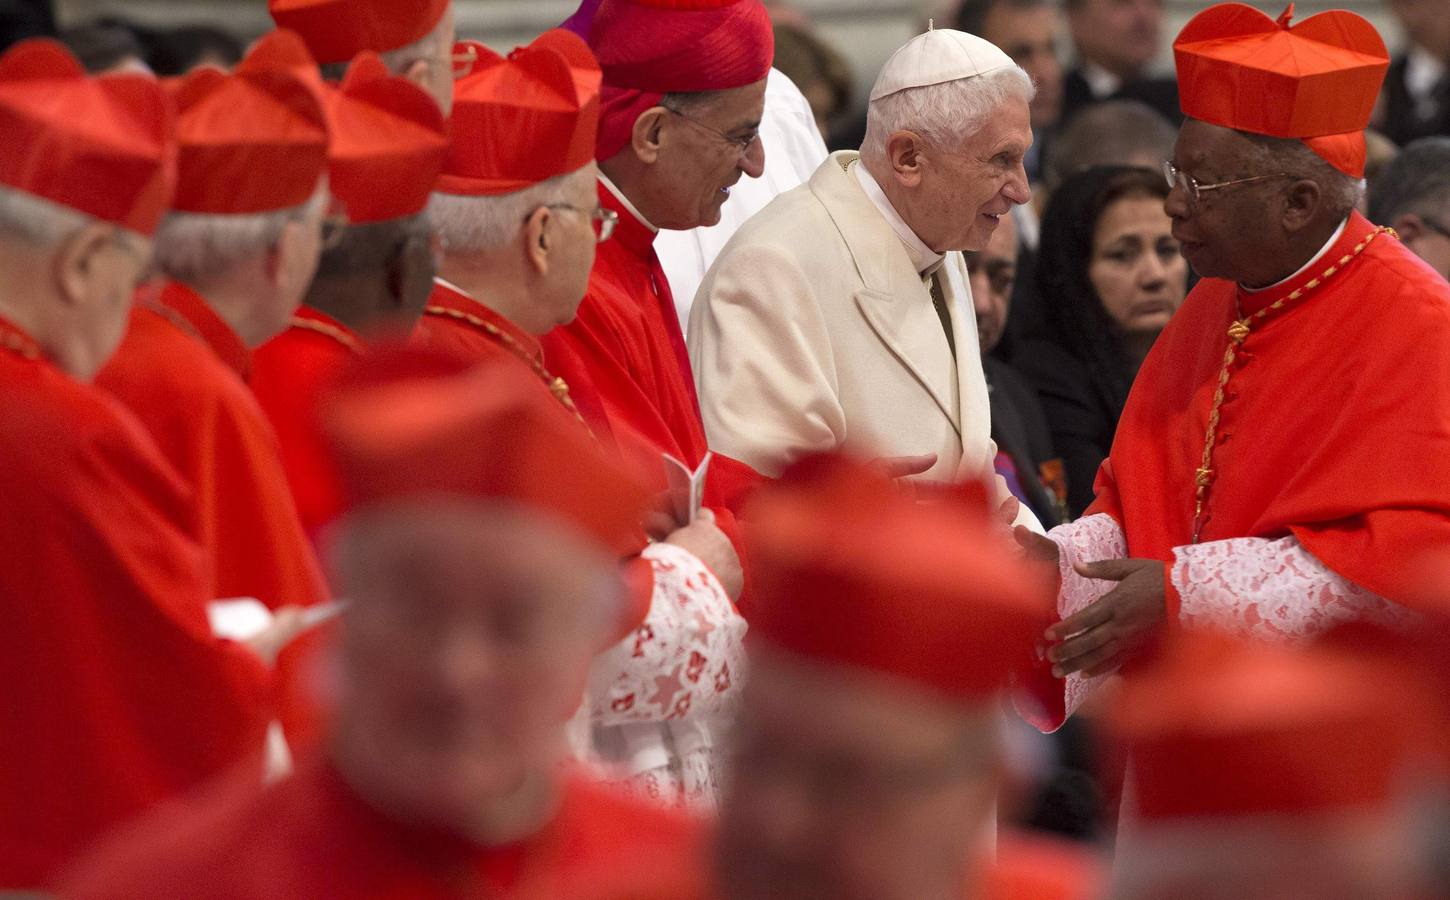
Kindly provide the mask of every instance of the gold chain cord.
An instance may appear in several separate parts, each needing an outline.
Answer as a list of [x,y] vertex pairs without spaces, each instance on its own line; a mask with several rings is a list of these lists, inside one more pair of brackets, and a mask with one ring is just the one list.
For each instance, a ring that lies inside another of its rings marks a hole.
[[1214,480],[1213,455],[1217,442],[1217,434],[1225,392],[1231,376],[1231,369],[1240,348],[1251,332],[1252,327],[1269,316],[1317,289],[1359,255],[1382,233],[1398,237],[1391,228],[1379,227],[1322,273],[1286,296],[1250,316],[1237,318],[1228,329],[1229,342],[1215,390],[1209,415],[1201,463],[1195,474],[1196,489],[1192,543],[1198,544],[1205,521],[1203,515],[1210,487]]
[[582,424],[588,427],[570,396],[569,387],[563,378],[552,375],[538,360],[502,329],[475,315],[444,307],[425,306],[424,313],[456,319],[479,328],[503,345],[509,352],[527,364],[549,389],[562,406]]
[[360,355],[364,352],[361,343],[355,338],[341,329],[326,323],[300,317],[294,317],[291,321],[291,326],[327,336],[343,346],[354,355]]

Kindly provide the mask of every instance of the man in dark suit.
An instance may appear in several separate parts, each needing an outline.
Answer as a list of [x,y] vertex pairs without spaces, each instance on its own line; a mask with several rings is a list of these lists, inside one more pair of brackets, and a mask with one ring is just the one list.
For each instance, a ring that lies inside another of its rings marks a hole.
[[1110,99],[1128,99],[1143,102],[1162,113],[1177,125],[1184,119],[1179,106],[1175,79],[1149,76],[1149,68],[1162,46],[1163,0],[1066,0],[1069,25],[1078,63],[1064,78],[1062,122],[1066,123],[1079,111],[1095,102]]
[[1049,528],[1063,520],[1066,491],[1062,465],[1053,451],[1049,427],[1034,391],[1010,365],[990,354],[1002,337],[1012,296],[1018,257],[1017,227],[1010,216],[1003,216],[987,245],[980,251],[965,253],[976,317],[978,335],[989,396],[992,438],[998,450],[995,467],[1015,496],[1035,513],[1044,526]]

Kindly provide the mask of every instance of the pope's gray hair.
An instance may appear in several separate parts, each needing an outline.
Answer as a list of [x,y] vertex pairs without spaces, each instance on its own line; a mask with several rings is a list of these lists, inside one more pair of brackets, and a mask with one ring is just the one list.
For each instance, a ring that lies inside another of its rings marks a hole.
[[281,210],[257,214],[208,214],[172,212],[163,219],[155,239],[155,263],[158,270],[170,278],[184,283],[195,284],[224,273],[236,266],[273,248],[289,223],[321,215],[328,193],[324,184],[303,204]]
[[578,189],[580,180],[595,178],[587,165],[578,170],[558,176],[509,194],[478,197],[434,192],[429,202],[428,214],[446,252],[465,255],[493,250],[504,246],[515,238],[526,219],[540,207],[568,202],[571,192]]
[[92,222],[93,218],[84,213],[25,192],[9,188],[0,188],[0,233],[40,247],[52,247]]
[[1254,174],[1286,174],[1296,179],[1314,181],[1320,188],[1323,205],[1329,217],[1340,220],[1348,216],[1358,205],[1364,189],[1363,181],[1343,173],[1317,154],[1301,140],[1271,137],[1252,133],[1241,132],[1251,143],[1249,162]]
[[912,131],[921,136],[929,146],[954,148],[978,131],[997,108],[1012,98],[1030,102],[1037,92],[1029,75],[1018,66],[1012,65],[980,76],[902,90],[872,102],[868,108],[867,129],[860,154],[867,159],[885,160],[889,136],[900,131]]

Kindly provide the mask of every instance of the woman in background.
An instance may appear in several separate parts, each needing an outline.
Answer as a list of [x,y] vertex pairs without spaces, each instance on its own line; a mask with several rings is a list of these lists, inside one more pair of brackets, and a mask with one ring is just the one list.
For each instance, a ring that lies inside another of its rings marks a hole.
[[1044,216],[1036,276],[1042,306],[1043,328],[1014,353],[1013,362],[1036,388],[1051,428],[1055,452],[1063,459],[1067,477],[1069,511],[1076,517],[1092,502],[1095,473],[1108,452],[1135,374],[1162,329],[1183,302],[1188,287],[1188,268],[1162,206],[1170,189],[1161,172],[1135,167],[1096,167],[1070,177],[1056,190]]

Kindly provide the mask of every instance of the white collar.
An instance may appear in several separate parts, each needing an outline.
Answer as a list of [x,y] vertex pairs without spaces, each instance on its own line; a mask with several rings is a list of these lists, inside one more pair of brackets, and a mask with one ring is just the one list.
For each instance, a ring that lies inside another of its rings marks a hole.
[[1116,93],[1123,85],[1122,79],[1101,66],[1089,61],[1082,61],[1079,67],[1080,74],[1087,83],[1090,91],[1096,99],[1105,99]]
[[883,191],[859,158],[852,167],[857,179],[867,196],[902,242],[916,270],[923,274],[939,265],[944,258],[944,254],[936,253],[917,236],[897,212]]
[[624,207],[633,216],[653,233],[658,233],[660,229],[652,224],[637,208],[621,190],[601,171],[598,176],[599,180]]
[[467,291],[440,276],[435,276],[434,283],[465,297],[473,299],[472,295]]
[[1245,293],[1253,294],[1275,289],[1297,278],[1321,260],[1330,250],[1343,234],[1347,227],[1349,219],[1347,217],[1333,233],[1320,251],[1316,254],[1298,270],[1286,278],[1264,288],[1252,289],[1241,286]]

